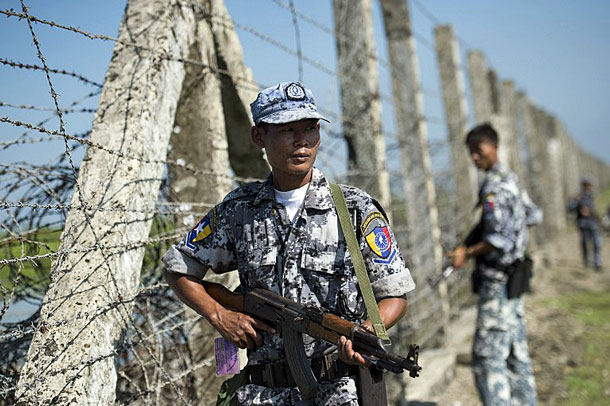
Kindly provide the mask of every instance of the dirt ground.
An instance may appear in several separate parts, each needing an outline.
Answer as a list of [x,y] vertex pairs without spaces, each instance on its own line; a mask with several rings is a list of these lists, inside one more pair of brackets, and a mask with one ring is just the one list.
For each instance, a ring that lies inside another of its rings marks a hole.
[[[554,245],[552,266],[537,263],[536,274],[533,284],[534,291],[526,299],[526,318],[529,347],[536,381],[539,405],[544,406],[556,405],[558,401],[566,396],[564,373],[567,367],[578,365],[582,357],[583,350],[580,339],[582,334],[576,322],[559,311],[543,304],[556,296],[583,291],[597,292],[602,291],[610,292],[610,238],[604,236],[602,258],[603,271],[598,273],[582,266],[577,232],[573,231],[557,239]],[[438,406],[481,406],[475,387],[471,370],[469,352],[458,356],[458,363],[453,380],[441,395],[430,400]]]

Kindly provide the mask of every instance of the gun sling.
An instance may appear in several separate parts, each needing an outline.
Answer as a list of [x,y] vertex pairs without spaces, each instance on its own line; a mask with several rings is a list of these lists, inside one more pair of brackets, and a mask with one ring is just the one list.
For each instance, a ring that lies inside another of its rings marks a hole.
[[[354,228],[351,223],[346,201],[340,186],[336,184],[330,184],[331,191],[340,223],[355,270],[360,290],[370,319],[376,335],[386,344],[390,344],[390,340],[382,320],[363,258],[357,239]],[[358,368],[357,383],[359,403],[364,406],[375,406],[382,405],[387,406],[387,397],[383,372],[372,368]]]
[[[248,367],[250,375],[250,383],[263,386],[275,388],[288,387],[295,387],[296,383],[286,362],[279,363],[256,365],[252,365]],[[339,378],[347,376],[356,376],[358,373],[358,367],[354,365],[349,365],[339,360],[337,352],[318,358],[311,359],[311,368],[318,382],[330,381]]]
[[385,326],[382,322],[378,306],[373,292],[364,261],[359,246],[354,229],[351,223],[347,206],[343,193],[339,185],[331,183],[330,188],[339,219],[340,225],[343,232],[354,267],[361,293],[362,294],[367,312],[377,336],[381,338],[386,344],[390,343]]

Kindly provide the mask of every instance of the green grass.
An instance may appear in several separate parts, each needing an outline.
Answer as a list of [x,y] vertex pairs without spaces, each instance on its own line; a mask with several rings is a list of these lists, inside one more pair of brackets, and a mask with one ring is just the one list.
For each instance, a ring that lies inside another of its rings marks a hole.
[[[18,288],[35,289],[39,292],[44,292],[49,282],[48,278],[52,262],[56,259],[56,255],[52,257],[23,262],[22,270],[19,263],[10,264],[0,267],[0,301],[3,301],[2,292],[11,291],[19,275],[20,278]],[[21,240],[11,238],[6,234],[0,234],[0,260],[19,258],[26,256],[34,256],[57,252],[60,242],[61,230],[40,230],[37,234],[24,237],[31,241],[24,241],[22,247]],[[173,241],[167,241],[154,245],[147,245],[143,266],[142,277],[149,276],[152,272],[156,272],[160,261],[160,257]],[[176,228],[173,224],[159,217],[151,226],[151,236],[161,234],[170,233]]]
[[[22,245],[20,240],[12,239],[5,234],[0,237],[0,260],[8,259],[21,258],[25,256],[35,256],[57,251],[59,246],[61,231],[55,230],[41,230],[36,235],[26,236],[30,241],[24,241]],[[20,286],[26,286],[34,285],[39,286],[40,282],[46,283],[49,271],[51,263],[56,257],[51,257],[22,262],[23,268],[17,263],[6,265],[0,268],[0,283],[6,290],[11,290],[19,274],[21,279]]]
[[580,360],[575,367],[568,368],[566,372],[566,383],[569,397],[560,403],[561,406],[600,405],[610,405],[610,293],[605,293],[584,293],[572,296],[561,297],[555,302],[558,306],[581,322],[584,328],[584,333],[582,338],[583,354],[584,359]]

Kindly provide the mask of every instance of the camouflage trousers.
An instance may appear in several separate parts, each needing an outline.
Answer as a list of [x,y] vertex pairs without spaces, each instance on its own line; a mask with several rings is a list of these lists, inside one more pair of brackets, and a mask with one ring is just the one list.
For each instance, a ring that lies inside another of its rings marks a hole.
[[355,380],[349,377],[344,377],[328,383],[322,383],[321,389],[310,402],[302,399],[298,388],[269,388],[262,386],[250,384],[244,386],[238,389],[237,393],[238,403],[241,406],[257,406],[261,405],[278,406],[358,406],[358,401],[356,384]]
[[535,406],[537,403],[535,385],[526,339],[523,303],[523,298],[507,299],[505,282],[484,278],[481,285],[478,309],[477,326],[473,348],[473,368],[476,385],[482,402],[484,406]]
[[600,257],[601,245],[601,238],[599,228],[596,223],[587,223],[585,226],[580,228],[581,244],[581,250],[583,258],[583,262],[585,266],[590,266],[590,253],[589,246],[592,245],[593,251],[593,265],[598,269],[601,265]]

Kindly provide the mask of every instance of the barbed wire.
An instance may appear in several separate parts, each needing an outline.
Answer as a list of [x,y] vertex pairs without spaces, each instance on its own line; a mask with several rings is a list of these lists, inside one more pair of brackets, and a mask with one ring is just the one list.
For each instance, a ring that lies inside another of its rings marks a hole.
[[[331,28],[321,23],[314,18],[292,8],[290,4],[286,4],[283,0],[270,0],[280,7],[290,11],[300,19],[318,28],[322,31],[336,40],[339,41],[351,44],[352,39],[340,32],[336,32]],[[422,35],[412,30],[411,32],[414,38],[421,43],[426,48],[435,52],[434,46]],[[377,62],[382,67],[386,69],[391,69],[392,67],[391,62],[376,54],[369,54],[368,56]],[[422,87],[421,92],[432,97],[440,97],[439,92]],[[379,94],[382,100],[393,101],[390,95]],[[361,48],[361,51],[369,53],[367,49]]]
[[[188,207],[194,204],[189,202],[177,202],[171,203],[180,206],[174,210],[163,210],[156,208],[150,208],[136,209],[112,207],[97,206],[94,208],[90,206],[82,206],[67,204],[44,204],[32,203],[0,201],[0,208],[23,208],[44,209],[67,210],[76,210],[80,211],[85,210],[93,210],[103,212],[115,212],[134,213],[153,214],[164,215],[187,214],[206,214],[202,211],[187,210],[182,207]],[[195,204],[209,209],[215,206],[218,203],[214,202],[205,203],[203,202],[199,202]]]
[[210,175],[232,179],[245,183],[261,180],[257,178],[245,178],[236,176],[232,176],[212,171],[198,169],[180,160],[178,162],[165,160],[150,159],[136,156],[129,156],[123,151],[111,149],[105,146],[87,139],[68,134],[63,131],[52,131],[40,126],[36,126],[25,122],[11,119],[7,117],[0,117],[0,122],[7,123],[17,127],[22,127],[48,135],[62,137],[67,140],[75,141],[83,145],[106,152],[117,157],[141,162],[149,164],[162,164],[179,168],[197,175]]
[[[54,323],[42,323],[37,313],[16,322],[4,322],[4,316],[15,299],[39,308],[41,295],[51,282],[50,261],[72,254],[85,254],[95,251],[102,252],[101,269],[111,273],[110,259],[135,250],[146,249],[141,278],[142,284],[132,297],[114,299],[97,308],[94,314],[77,313],[74,317],[87,317],[92,320],[114,311],[127,327],[127,333],[111,351],[81,361],[64,369],[52,370],[53,374],[69,372],[66,387],[74,382],[83,370],[107,359],[116,359],[122,393],[117,398],[117,404],[129,404],[140,400],[148,404],[163,403],[162,398],[189,404],[189,380],[199,369],[211,367],[212,357],[195,360],[187,347],[187,331],[200,321],[200,316],[189,316],[165,283],[161,282],[159,260],[166,247],[182,238],[191,228],[179,225],[181,216],[202,215],[218,202],[195,202],[165,201],[163,196],[149,207],[114,207],[103,202],[93,205],[83,200],[80,191],[78,200],[67,203],[71,192],[78,189],[78,163],[71,153],[80,146],[98,150],[122,159],[179,168],[197,176],[215,176],[237,182],[250,182],[258,179],[240,177],[197,168],[191,164],[173,159],[149,159],[126,150],[116,150],[90,139],[90,131],[80,134],[68,134],[65,117],[73,113],[95,113],[94,108],[74,108],[83,101],[100,93],[102,85],[78,73],[49,67],[44,57],[32,23],[42,24],[96,40],[110,41],[154,53],[162,59],[197,65],[240,85],[258,89],[263,86],[254,81],[238,77],[227,70],[182,58],[129,42],[41,19],[30,14],[24,2],[20,0],[23,12],[0,10],[2,15],[27,21],[41,65],[31,65],[0,58],[0,64],[18,69],[44,72],[55,108],[0,102],[0,107],[53,113],[51,117],[35,125],[8,117],[0,117],[0,122],[26,132],[14,139],[0,142],[0,147],[6,150],[51,140],[63,140],[65,151],[47,164],[37,165],[25,161],[0,165],[0,183],[7,188],[0,197],[0,210],[7,219],[1,221],[0,249],[5,253],[0,259],[0,270],[7,271],[0,284],[3,306],[0,312],[0,359],[5,359],[0,370],[0,398],[16,393],[20,368],[33,335],[67,325],[71,320],[59,320]],[[425,343],[444,326],[438,292],[425,283],[425,278],[434,270],[418,270],[418,290],[408,300],[415,310],[408,321],[412,327],[421,330],[420,339]],[[91,217],[96,212],[114,212],[139,215],[128,218],[131,223],[152,221],[154,231],[136,241],[107,242],[92,228]],[[306,63],[337,78],[335,70],[270,36],[234,20],[208,14],[209,20],[233,26],[297,57],[300,65]],[[76,212],[83,216],[84,229],[93,233],[93,243],[83,247],[57,245],[67,212]],[[52,75],[68,76],[97,89],[62,109],[52,79]],[[334,168],[345,141],[341,132],[328,127],[329,140],[320,156],[328,168]],[[294,8],[294,4],[273,0],[278,5],[291,11],[295,26],[298,19],[314,25],[334,37],[334,31]],[[447,214],[442,221],[443,238],[452,239],[451,232],[458,226],[457,220]],[[390,157],[402,146],[399,135],[385,131]],[[429,141],[431,154],[445,154],[454,141]],[[452,178],[452,170],[434,170],[435,180],[441,185]],[[404,217],[409,201],[392,204],[392,213]],[[428,115],[420,118],[431,124],[446,125],[443,118]],[[453,201],[438,201],[439,210],[451,212]],[[59,117],[59,130],[49,130],[44,123]],[[454,278],[447,281],[454,295],[462,280]],[[405,222],[399,223],[394,232],[405,234],[410,231]],[[330,110],[319,109],[339,122],[342,114]],[[389,171],[393,179],[401,179],[405,173],[398,169]],[[423,37],[416,40],[433,51],[434,46]],[[25,138],[32,134],[44,134],[43,138]],[[380,95],[382,101],[392,100],[388,95]],[[112,288],[118,289],[116,280],[112,277]],[[336,176],[353,175],[353,171]]]
[[[60,134],[64,135],[64,139],[66,150],[66,154],[73,172],[75,190],[79,198],[81,205],[84,205],[83,196],[77,178],[77,173],[67,140],[66,136],[65,126],[60,108],[59,107],[58,98],[51,80],[46,62],[40,48],[39,42],[34,32],[28,12],[27,8],[22,0],[21,1],[22,11],[27,21],[37,52],[38,57],[42,63],[47,79],[60,123]],[[82,211],[85,217],[85,222],[89,227],[95,241],[94,247],[101,248],[100,240],[95,229],[91,225],[91,219],[86,211]],[[180,389],[171,383],[172,388],[179,398],[186,404],[189,404],[183,397]],[[112,269],[109,265],[108,258],[110,254],[102,249],[101,251],[104,262],[108,270]],[[141,335],[131,316],[127,314],[127,319],[132,322],[131,324],[136,334]],[[108,273],[117,292],[121,291],[112,273]],[[157,358],[149,348],[145,347],[149,354],[150,358],[158,362]],[[12,260],[33,260],[31,256],[19,258],[15,258]],[[120,252],[123,253],[130,248],[122,246]],[[3,264],[12,262],[10,259],[1,261]],[[167,375],[162,367],[161,369],[162,374]],[[75,379],[78,375],[77,372],[71,380]],[[123,315],[119,310],[118,315],[123,317]],[[125,312],[129,313],[129,310],[125,308]],[[92,249],[92,246],[87,249]],[[91,360],[95,363],[97,361]],[[69,380],[66,384],[68,386]]]
[[[107,35],[99,34],[93,34],[75,27],[59,24],[53,21],[46,20],[35,17],[28,14],[27,19],[25,13],[19,13],[12,10],[0,10],[0,14],[4,14],[8,17],[16,17],[21,19],[25,19],[29,22],[32,21],[52,27],[61,29],[77,33],[91,39],[96,39],[118,43],[125,46],[132,47],[141,51],[146,51],[155,54],[158,50],[135,43],[121,40]],[[192,60],[182,57],[177,57],[168,53],[163,53],[159,56],[167,60],[190,64],[209,69],[212,73],[226,75],[232,78],[237,86],[244,86],[248,88],[257,90],[265,86],[253,81],[248,78],[234,76],[227,70],[206,64],[201,61]],[[29,69],[28,65],[24,65],[23,69]],[[223,21],[223,16],[217,16]],[[202,5],[196,4],[200,9]],[[14,67],[21,67],[18,64]],[[44,70],[43,66],[40,70]]]
[[[234,26],[257,37],[262,40],[283,51],[298,58],[324,73],[337,78],[338,74],[334,69],[323,64],[294,50],[290,47],[251,27],[236,21],[228,16],[219,14],[214,14],[204,9],[202,5],[198,3],[190,3],[206,14],[206,17],[230,28]],[[124,45],[134,47],[138,49],[154,52],[155,51],[140,45],[120,40],[106,35],[94,34],[88,32],[77,28],[64,25],[51,21],[41,19],[36,17],[30,16],[31,20],[36,22],[78,33],[92,39],[98,39],[120,43]],[[168,55],[164,55],[165,59],[202,66],[217,74],[221,74],[231,78],[238,83],[245,82],[251,82],[247,79],[234,77],[229,71],[205,64],[199,61],[195,61],[180,57],[179,58]],[[6,10],[0,10],[0,13],[13,17],[25,18],[24,14]],[[434,91],[427,89],[422,89],[423,92],[432,97],[440,97],[438,91]],[[383,100],[393,103],[392,96],[380,92],[379,97]],[[379,61],[382,66],[389,67],[390,63],[382,59],[381,60],[375,55],[370,56]],[[257,90],[267,86],[255,83]],[[304,15],[295,11],[295,15],[303,18]],[[278,1],[277,4],[286,5]],[[291,7],[287,4],[287,11]],[[335,113],[339,118],[341,114]]]
[[[0,107],[8,107],[20,109],[39,111],[45,111],[49,112],[50,111],[55,112],[56,110],[52,108],[43,107],[30,105],[18,105],[4,102],[0,101]],[[97,109],[87,108],[83,108],[81,109],[61,109],[62,114],[81,113],[95,113]]]
[[[87,78],[80,74],[61,69],[54,69],[48,68],[48,71],[51,73],[69,76],[77,79],[85,83],[101,88],[103,85]],[[21,63],[12,61],[2,58],[0,58],[0,64],[22,69],[31,70],[40,70],[45,71],[44,67],[38,65]],[[0,13],[4,12],[0,9]]]

